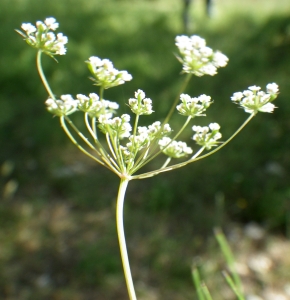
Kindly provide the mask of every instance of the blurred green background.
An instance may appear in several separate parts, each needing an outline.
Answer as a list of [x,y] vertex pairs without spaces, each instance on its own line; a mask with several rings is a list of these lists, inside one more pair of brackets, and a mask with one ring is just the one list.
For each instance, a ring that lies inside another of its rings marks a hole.
[[[48,57],[44,57],[44,68],[55,94],[84,94],[97,91],[88,79],[89,73],[84,62],[91,55],[112,59],[117,69],[124,69],[133,75],[133,81],[107,91],[104,98],[119,102],[123,112],[127,111],[126,102],[139,87],[153,100],[155,114],[147,118],[149,122],[163,119],[182,82],[181,67],[175,56],[174,37],[184,33],[182,19],[182,0],[49,0],[1,0],[0,5],[0,52],[0,135],[1,191],[0,214],[0,299],[127,299],[116,235],[114,213],[118,178],[79,153],[71,144],[60,128],[58,120],[45,111],[44,102],[47,95],[40,81],[35,66],[35,51],[26,45],[14,31],[24,22],[34,22],[53,15],[60,24],[60,31],[69,37],[68,52],[57,64]],[[289,84],[290,62],[290,2],[271,0],[216,0],[213,17],[209,19],[206,15],[203,1],[195,0],[190,8],[191,24],[189,33],[204,37],[210,47],[220,50],[230,58],[229,64],[214,77],[193,78],[186,92],[195,97],[203,93],[211,95],[215,102],[204,118],[194,120],[197,125],[219,122],[224,138],[229,137],[248,116],[230,101],[230,95],[251,85],[260,85],[264,90],[267,83],[274,82],[279,84],[281,93],[276,102],[278,108],[274,114],[260,114],[226,147],[214,155],[180,170],[149,179],[130,182],[125,210],[125,224],[132,269],[140,299],[194,299],[194,290],[190,277],[190,267],[193,257],[205,251],[205,244],[214,226],[221,225],[227,230],[233,222],[245,224],[254,221],[270,231],[290,236],[289,138],[290,126]],[[171,123],[175,128],[185,120],[176,115]]]

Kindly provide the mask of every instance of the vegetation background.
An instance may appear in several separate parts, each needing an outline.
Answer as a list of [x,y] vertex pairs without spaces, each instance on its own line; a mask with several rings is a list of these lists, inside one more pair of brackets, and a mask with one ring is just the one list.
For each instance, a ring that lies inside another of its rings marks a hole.
[[[89,74],[84,61],[91,55],[112,59],[116,68],[126,70],[133,75],[133,81],[105,93],[106,98],[120,103],[123,111],[127,110],[125,103],[139,87],[153,100],[155,112],[150,121],[163,119],[182,82],[181,67],[175,56],[174,36],[184,33],[182,19],[183,2],[179,0],[49,0],[1,0],[0,5],[1,28],[0,33],[0,138],[1,142],[0,159],[1,166],[0,237],[0,299],[87,299],[127,299],[116,235],[114,213],[118,178],[85,157],[74,148],[60,128],[58,121],[45,111],[44,102],[47,96],[35,68],[35,51],[26,45],[14,31],[24,22],[34,22],[53,15],[60,23],[60,31],[69,37],[68,52],[57,64],[49,58],[44,58],[44,67],[55,94],[74,94],[96,91],[88,79]],[[221,124],[223,136],[227,138],[234,132],[247,116],[229,100],[233,92],[241,91],[253,84],[264,87],[269,82],[278,82],[281,92],[276,103],[279,108],[272,114],[259,114],[233,142],[216,154],[183,169],[146,180],[132,182],[128,188],[125,212],[126,232],[133,274],[140,299],[195,299],[190,270],[192,259],[200,255],[213,264],[204,266],[204,276],[209,276],[215,299],[221,298],[220,281],[209,275],[220,268],[220,257],[212,240],[212,227],[221,225],[228,234],[235,228],[241,233],[246,225],[254,221],[267,233],[266,240],[273,236],[286,240],[290,235],[290,154],[289,84],[290,62],[290,4],[288,0],[246,0],[242,1],[216,0],[212,19],[206,16],[203,0],[194,0],[190,9],[191,21],[190,34],[198,34],[206,39],[210,47],[220,50],[230,58],[229,65],[214,77],[194,78],[186,92],[193,96],[205,93],[211,95],[215,101],[206,118],[194,120],[196,124],[206,124],[213,121]],[[290,281],[289,269],[282,269],[273,280],[286,283]],[[176,127],[184,119],[176,114],[172,124]],[[245,246],[244,252],[249,251],[249,244],[240,244]],[[183,139],[191,135],[189,130]]]

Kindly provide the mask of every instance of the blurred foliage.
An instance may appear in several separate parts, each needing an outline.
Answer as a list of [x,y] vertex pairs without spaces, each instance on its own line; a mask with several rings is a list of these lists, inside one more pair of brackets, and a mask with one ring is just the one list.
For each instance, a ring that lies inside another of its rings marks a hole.
[[[106,92],[105,98],[119,102],[123,112],[128,111],[126,102],[139,87],[153,100],[155,114],[147,118],[148,122],[164,117],[182,81],[181,67],[175,56],[174,37],[182,33],[181,0],[99,0],[91,1],[69,0],[62,1],[16,0],[2,0],[0,4],[1,31],[0,82],[0,137],[1,143],[0,160],[3,170],[7,162],[13,165],[11,172],[2,172],[0,183],[2,198],[0,205],[0,221],[3,231],[0,235],[0,244],[5,247],[0,252],[1,283],[0,292],[5,299],[53,299],[92,299],[98,295],[102,299],[126,299],[114,226],[114,200],[119,180],[106,170],[88,160],[73,147],[61,130],[57,120],[45,111],[43,102],[47,98],[35,68],[35,52],[26,45],[14,31],[23,22],[33,22],[53,15],[60,23],[60,31],[69,37],[68,54],[59,58],[58,65],[48,57],[44,59],[44,68],[55,94],[89,93],[96,90],[87,78],[89,74],[84,61],[91,55],[112,59],[116,68],[126,70],[133,75],[133,81]],[[202,238],[213,226],[218,218],[217,213],[221,211],[226,218],[245,222],[258,221],[266,227],[284,232],[289,221],[290,175],[289,103],[290,33],[290,5],[287,0],[279,1],[248,0],[238,3],[228,0],[220,0],[216,6],[216,15],[211,19],[206,19],[201,0],[192,5],[192,33],[205,37],[210,47],[220,50],[230,58],[230,64],[215,77],[194,78],[186,92],[194,96],[204,93],[211,95],[215,101],[206,118],[193,120],[195,124],[204,124],[214,121],[220,123],[226,140],[247,116],[229,101],[233,92],[240,91],[254,84],[262,86],[274,81],[279,84],[281,93],[276,102],[278,108],[273,115],[259,114],[234,141],[214,156],[183,169],[143,181],[132,182],[129,186],[126,207],[127,237],[132,254],[132,266],[141,278],[137,289],[142,290],[142,281],[164,290],[158,294],[168,299],[187,299],[188,294],[183,288],[187,283],[190,287],[190,271],[188,267],[191,255],[200,248]],[[172,122],[175,129],[184,119],[176,114]],[[67,227],[55,228],[59,219],[68,221]],[[216,206],[217,195],[223,195],[222,208]],[[175,293],[165,293],[170,284]],[[74,287],[64,289],[69,281]],[[87,287],[87,293],[76,294]],[[92,291],[95,285],[99,291]]]

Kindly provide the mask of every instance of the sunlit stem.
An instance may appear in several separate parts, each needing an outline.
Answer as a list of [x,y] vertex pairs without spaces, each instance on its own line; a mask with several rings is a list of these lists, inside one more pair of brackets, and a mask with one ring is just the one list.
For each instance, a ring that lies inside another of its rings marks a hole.
[[[63,129],[67,135],[74,145],[86,155],[99,163],[109,169],[111,169],[110,167],[105,164],[100,160],[87,151],[78,143],[70,132],[65,123],[65,121],[64,116],[61,116],[60,119],[61,125]],[[117,170],[113,169],[113,173],[114,171],[119,177],[120,173]]]
[[51,98],[55,100],[55,98],[54,94],[53,94],[51,89],[45,76],[43,71],[41,61],[41,56],[42,52],[40,49],[37,53],[37,60],[36,65],[37,63],[37,69],[43,84],[48,93]]
[[[85,123],[87,127],[88,130],[94,139],[96,144],[98,148],[98,151],[96,148],[95,150],[102,158],[105,161],[110,165],[110,163],[114,163],[113,164],[119,172],[120,170],[120,169],[114,160],[107,152],[97,138],[97,137],[95,134],[94,129],[92,129],[89,122],[89,118],[88,113],[85,113]],[[112,153],[114,157],[115,157],[114,153]],[[110,146],[109,142],[108,145]]]
[[94,131],[93,130],[90,125],[89,121],[89,117],[87,111],[84,115],[85,119],[85,123],[87,128],[94,140],[98,139],[97,138]]
[[[117,170],[112,164],[110,156],[104,152],[102,148],[100,149],[99,150],[94,147],[88,140],[78,129],[73,123],[67,116],[63,116],[63,122],[65,126],[65,120],[69,122],[69,124],[74,130],[87,144],[92,149],[99,155],[106,164],[106,166],[119,176],[120,173],[117,167]],[[99,162],[100,160],[98,159],[94,156],[90,154],[90,157],[92,157]],[[77,143],[83,150],[84,148],[79,145],[79,143]],[[69,131],[68,132],[66,131],[67,135]],[[85,149],[86,153],[89,153],[86,151]],[[72,136],[70,133],[71,136],[70,139]],[[109,160],[108,158],[109,156]]]
[[119,190],[117,199],[116,216],[117,230],[119,243],[120,251],[123,267],[127,288],[130,300],[137,300],[136,296],[133,282],[130,267],[127,250],[124,230],[123,219],[123,209],[125,194],[129,180],[126,178],[127,179],[122,178],[120,182]]
[[161,169],[165,168],[170,162],[171,161],[171,157],[168,157],[163,165],[162,165]]
[[64,116],[65,119],[74,130],[82,139],[90,148],[98,152],[96,148],[91,143],[83,134],[74,124],[68,116]]
[[92,120],[92,127],[94,134],[97,140],[97,136],[96,121],[96,117],[93,117]]
[[108,146],[111,152],[111,153],[116,160],[117,158],[114,151],[110,140],[110,137],[109,133],[106,133],[106,138]]
[[139,114],[137,114],[135,120],[133,132],[134,137],[136,135],[137,129],[139,118]]
[[104,89],[101,85],[100,89],[99,98],[100,101],[103,100]]

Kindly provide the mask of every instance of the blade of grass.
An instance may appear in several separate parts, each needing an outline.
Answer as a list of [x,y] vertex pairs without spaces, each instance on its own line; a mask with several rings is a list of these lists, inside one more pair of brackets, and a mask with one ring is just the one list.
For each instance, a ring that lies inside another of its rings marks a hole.
[[200,277],[198,269],[196,268],[197,267],[193,268],[192,272],[192,276],[194,283],[194,284],[196,288],[197,295],[199,300],[206,300],[203,293],[202,288],[202,284],[200,280]]
[[216,239],[221,249],[225,259],[228,267],[233,277],[233,280],[234,284],[240,295],[242,295],[242,286],[240,278],[236,270],[235,265],[235,260],[230,247],[227,240],[225,236],[220,228],[216,228],[214,231]]
[[226,281],[239,300],[245,300],[244,296],[243,296],[237,288],[233,280],[229,274],[225,271],[222,272],[222,273]]

